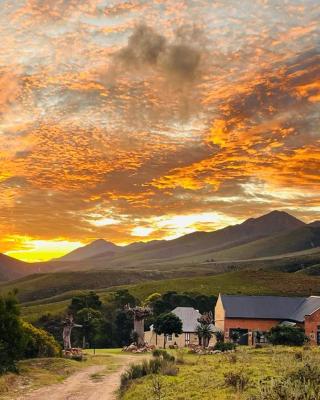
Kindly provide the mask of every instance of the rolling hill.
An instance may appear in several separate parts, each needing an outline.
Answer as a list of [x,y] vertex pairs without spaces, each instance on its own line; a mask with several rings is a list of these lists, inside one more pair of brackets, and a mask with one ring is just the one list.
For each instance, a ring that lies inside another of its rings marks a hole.
[[239,260],[244,259],[252,259],[287,254],[320,247],[320,226],[304,225],[306,226],[270,237],[261,239],[242,245],[227,249],[226,250],[214,253],[213,256],[218,260],[230,260],[235,259]]
[[27,275],[33,271],[33,267],[29,264],[10,257],[3,254],[0,254],[0,281],[6,281],[14,279],[17,279],[23,276]]
[[[257,218],[250,218],[241,224],[227,227],[213,232],[195,232],[170,241],[158,240],[145,243],[141,242],[122,247],[101,239],[79,248],[59,259],[47,262],[28,264],[17,261],[15,266],[11,267],[8,262],[3,262],[0,258],[0,280],[4,281],[35,273],[103,270],[124,271],[129,269],[133,271],[148,271],[169,273],[174,270],[192,267],[194,272],[200,274],[205,272],[202,264],[209,260],[240,260],[277,255],[309,249],[319,245],[317,237],[317,226],[308,225],[285,212],[274,211]],[[216,265],[211,269],[211,273],[224,272],[228,266]]]
[[[275,211],[257,218],[250,218],[241,224],[227,227],[223,229],[211,232],[196,232],[168,241],[156,241],[145,243],[133,244],[122,248],[118,246],[111,256],[110,251],[96,255],[90,258],[85,258],[86,263],[93,268],[103,268],[107,266],[118,267],[132,267],[136,265],[145,265],[164,263],[172,261],[176,262],[180,257],[185,262],[192,262],[195,255],[208,253],[232,247],[257,240],[258,239],[289,231],[305,225],[303,222],[284,212]],[[78,250],[86,251],[93,244],[90,244]],[[60,260],[65,262],[67,255]]]

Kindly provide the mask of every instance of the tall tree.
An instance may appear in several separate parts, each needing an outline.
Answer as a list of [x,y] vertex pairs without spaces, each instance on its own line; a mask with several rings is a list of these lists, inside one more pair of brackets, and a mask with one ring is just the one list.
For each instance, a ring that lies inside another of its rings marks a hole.
[[172,313],[164,313],[166,314],[162,314],[155,319],[154,326],[154,331],[159,335],[163,334],[164,336],[164,348],[166,348],[167,335],[173,335],[173,334],[177,335],[182,333],[182,322],[179,317]]

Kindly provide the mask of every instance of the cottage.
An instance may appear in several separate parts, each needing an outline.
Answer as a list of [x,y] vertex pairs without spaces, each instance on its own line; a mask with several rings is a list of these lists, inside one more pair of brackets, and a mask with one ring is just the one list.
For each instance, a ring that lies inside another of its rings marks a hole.
[[[182,333],[176,337],[175,335],[167,335],[167,345],[175,345],[179,347],[187,347],[191,345],[195,345],[199,344],[199,340],[196,332],[196,328],[199,324],[198,320],[201,316],[200,312],[191,307],[177,307],[171,312],[180,318],[182,322]],[[154,345],[157,347],[162,347],[164,341],[163,335],[157,335],[154,331],[152,325],[149,331],[145,332],[145,341],[150,345]],[[216,341],[214,335],[210,341],[209,345],[214,345]],[[217,329],[213,326],[212,326],[213,333]]]
[[232,339],[236,334],[239,338],[239,344],[250,345],[265,341],[265,333],[280,323],[286,323],[301,326],[310,340],[311,344],[320,345],[320,297],[316,296],[304,297],[257,296],[245,296],[219,295],[215,310],[215,326],[223,331],[226,339]]

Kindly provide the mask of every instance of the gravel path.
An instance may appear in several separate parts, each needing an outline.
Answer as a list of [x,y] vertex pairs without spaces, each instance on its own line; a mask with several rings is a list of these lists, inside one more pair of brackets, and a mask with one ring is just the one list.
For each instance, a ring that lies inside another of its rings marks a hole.
[[115,392],[119,387],[121,375],[130,363],[135,362],[141,362],[135,356],[123,356],[119,358],[119,368],[114,372],[104,375],[106,367],[102,365],[96,366],[91,366],[82,370],[72,375],[62,382],[62,383],[50,385],[46,387],[35,390],[18,398],[18,400],[115,400],[116,396]]

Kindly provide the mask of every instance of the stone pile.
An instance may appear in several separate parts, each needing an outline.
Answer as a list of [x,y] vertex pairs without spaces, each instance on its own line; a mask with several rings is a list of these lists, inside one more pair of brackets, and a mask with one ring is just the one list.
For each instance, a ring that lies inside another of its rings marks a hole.
[[[217,350],[215,350],[213,346],[210,346],[206,348],[204,348],[198,345],[190,345],[189,348],[189,352],[190,354],[207,355],[221,354],[222,352],[223,351]],[[236,351],[234,350],[226,350],[228,351],[224,351],[223,353],[232,353]]]
[[62,355],[63,353],[63,357],[70,359],[77,360],[83,360],[83,353],[81,348],[72,348],[64,350],[63,349]]
[[122,351],[126,352],[137,353],[145,353],[152,352],[155,348],[155,346],[146,344],[143,346],[138,347],[138,346],[134,344],[131,344],[128,346],[123,347]]

